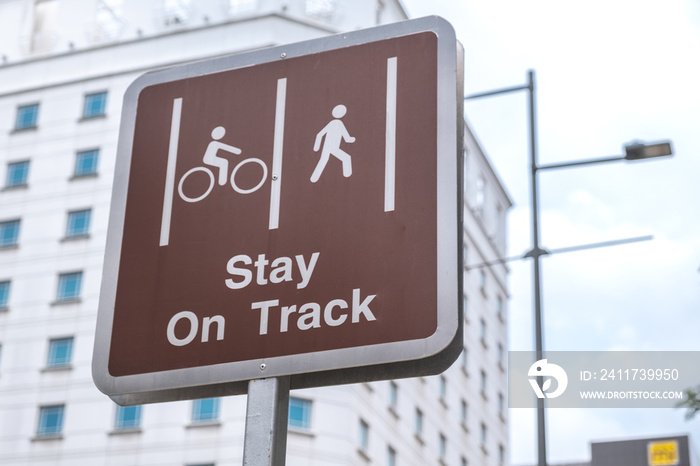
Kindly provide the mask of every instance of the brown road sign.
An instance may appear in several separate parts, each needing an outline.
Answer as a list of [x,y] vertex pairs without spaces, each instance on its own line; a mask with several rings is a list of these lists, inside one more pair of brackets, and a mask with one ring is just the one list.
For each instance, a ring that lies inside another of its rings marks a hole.
[[[461,236],[459,164],[460,98],[458,52],[452,28],[440,18],[428,18],[150,73],[136,80],[125,96],[93,369],[96,385],[106,393],[127,402],[201,396],[224,384],[264,377],[292,375],[294,387],[380,378],[436,371],[461,345],[459,298]],[[227,391],[241,391],[240,385],[231,384]]]

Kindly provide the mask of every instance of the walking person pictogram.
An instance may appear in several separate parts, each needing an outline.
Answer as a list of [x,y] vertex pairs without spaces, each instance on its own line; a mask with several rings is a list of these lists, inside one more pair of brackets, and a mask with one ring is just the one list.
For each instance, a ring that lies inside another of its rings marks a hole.
[[318,181],[329,160],[332,155],[342,162],[343,177],[351,177],[352,171],[351,156],[341,149],[340,145],[342,141],[353,143],[356,139],[350,136],[344,124],[341,119],[347,113],[347,108],[343,105],[337,105],[332,109],[332,114],[335,119],[331,121],[317,134],[313,150],[316,152],[321,148],[321,143],[323,142],[320,159],[311,177],[311,182],[315,183]]

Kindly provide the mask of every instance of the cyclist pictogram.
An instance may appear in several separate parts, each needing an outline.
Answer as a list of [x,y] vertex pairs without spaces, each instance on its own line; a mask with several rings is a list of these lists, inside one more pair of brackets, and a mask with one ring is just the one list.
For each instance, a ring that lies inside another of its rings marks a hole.
[[[234,167],[229,178],[229,159],[218,155],[221,150],[230,154],[238,155],[242,154],[242,150],[238,148],[220,141],[226,133],[224,126],[218,126],[211,131],[212,140],[208,145],[202,160],[207,165],[217,168],[218,172],[216,178],[212,169],[202,166],[198,166],[190,169],[183,175],[178,184],[178,194],[185,201],[191,203],[200,201],[207,197],[216,185],[225,186],[227,179],[230,179],[230,183],[235,192],[242,194],[249,194],[255,192],[263,185],[267,178],[268,170],[266,165],[261,159],[255,158],[246,158],[237,163]],[[243,188],[238,185],[236,181],[236,176],[240,168],[249,163],[254,163],[259,165],[262,169],[262,175],[259,182],[254,186],[250,188]],[[207,188],[204,193],[198,196],[187,196],[182,189],[186,179],[195,172],[204,172],[209,178],[209,183]]]

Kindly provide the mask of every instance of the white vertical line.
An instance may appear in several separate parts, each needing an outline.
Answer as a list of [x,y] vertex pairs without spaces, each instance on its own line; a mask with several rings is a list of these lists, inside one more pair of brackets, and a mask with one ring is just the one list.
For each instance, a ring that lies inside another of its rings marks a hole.
[[386,128],[385,151],[385,189],[384,212],[394,211],[395,207],[395,187],[396,143],[396,111],[397,89],[397,57],[392,57],[387,59],[387,86],[386,109]]
[[275,118],[273,149],[271,192],[269,220],[269,230],[277,229],[279,225],[282,173],[283,143],[285,116],[286,90],[287,78],[280,78],[277,83],[276,109]]
[[164,194],[160,241],[160,246],[167,246],[169,243],[169,239],[174,191],[175,175],[179,138],[182,103],[182,98],[177,98],[173,100],[173,106],[169,145],[167,166],[166,171],[166,181]]

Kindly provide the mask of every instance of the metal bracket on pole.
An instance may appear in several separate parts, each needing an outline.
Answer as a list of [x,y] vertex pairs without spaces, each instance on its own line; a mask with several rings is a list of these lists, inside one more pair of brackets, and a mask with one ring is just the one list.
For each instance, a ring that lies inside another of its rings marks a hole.
[[245,432],[243,459],[243,466],[285,466],[289,402],[290,376],[273,378],[251,380],[248,384],[248,393]]

